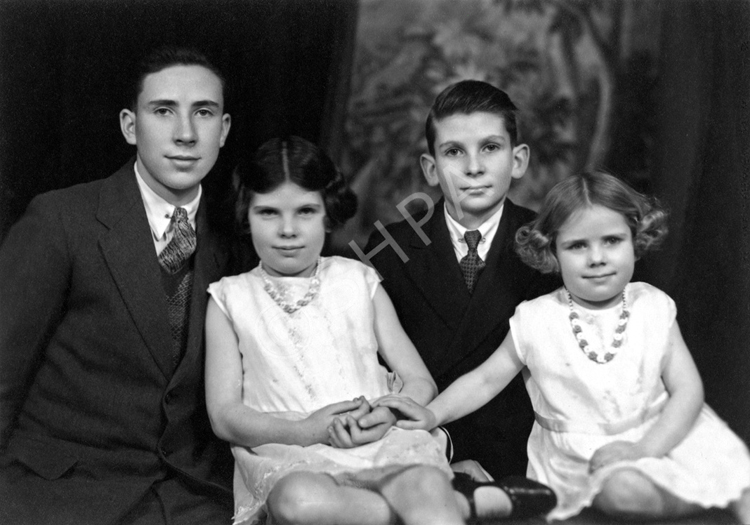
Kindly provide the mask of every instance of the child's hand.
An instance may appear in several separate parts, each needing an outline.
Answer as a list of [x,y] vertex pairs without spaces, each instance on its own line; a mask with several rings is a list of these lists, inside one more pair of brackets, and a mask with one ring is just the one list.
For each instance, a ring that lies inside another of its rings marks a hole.
[[348,412],[345,416],[351,416],[356,422],[362,417],[371,412],[372,409],[369,403],[364,396],[360,396],[352,400],[360,405],[354,410]]
[[359,445],[361,429],[358,427],[357,420],[371,411],[370,405],[363,395],[352,400],[359,405],[355,409],[348,412],[340,414],[332,420],[328,428],[328,444],[337,448],[351,448]]
[[387,395],[373,402],[373,406],[380,407],[387,407],[398,412],[399,419],[396,423],[397,427],[405,429],[421,429],[429,431],[437,426],[437,421],[435,415],[428,409],[417,403],[408,397],[396,395]]
[[328,429],[328,444],[336,448],[352,448],[357,446],[352,437],[352,433],[356,434],[358,430],[356,427],[356,420],[347,414],[334,419]]
[[371,409],[370,405],[364,398],[360,398],[362,402],[362,407],[335,419],[329,429],[330,445],[340,448],[350,448],[379,440],[395,422],[396,418],[389,409],[382,407]]
[[[301,421],[305,427],[304,430],[305,437],[304,444],[329,443],[329,434],[328,429],[337,418],[352,411],[358,413],[362,408],[362,401],[359,399],[351,401],[343,401],[325,406],[317,410]],[[366,411],[371,410],[368,403]]]
[[358,426],[361,430],[358,438],[361,442],[366,443],[376,441],[383,437],[388,430],[396,423],[397,419],[391,410],[384,406],[373,407],[369,413],[359,418],[357,421]]
[[646,455],[640,448],[637,443],[622,441],[616,441],[603,446],[596,451],[589,462],[589,472],[592,473],[601,468],[610,464],[621,461],[627,461],[636,460],[646,456]]
[[329,428],[329,443],[333,446],[339,448],[350,448],[359,446],[379,440],[387,431],[393,425],[382,423],[372,428],[363,429],[352,416],[348,414],[342,418],[336,418]]

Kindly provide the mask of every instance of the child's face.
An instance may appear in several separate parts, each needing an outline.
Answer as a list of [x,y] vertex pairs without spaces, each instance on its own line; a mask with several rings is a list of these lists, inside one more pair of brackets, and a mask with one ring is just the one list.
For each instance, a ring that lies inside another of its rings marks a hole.
[[174,205],[180,205],[190,201],[197,193],[199,184],[216,162],[220,148],[224,145],[230,126],[230,116],[223,113],[223,93],[220,79],[207,68],[196,65],[176,65],[148,75],[144,78],[142,90],[138,97],[136,111],[122,110],[120,117],[122,131],[128,143],[136,145],[138,170],[143,179],[155,193]]
[[529,151],[527,146],[522,144],[513,148],[503,117],[491,113],[477,112],[469,114],[455,114],[435,122],[435,155],[424,154],[421,158],[421,164],[425,178],[431,186],[439,185],[445,198],[449,214],[462,225],[471,229],[477,227],[501,207],[507,194],[512,179],[522,178],[527,168]]
[[559,230],[556,240],[556,253],[564,283],[575,302],[585,307],[596,309],[606,308],[617,304],[621,299],[621,292],[633,276],[635,261],[634,247],[631,230],[622,214],[600,205],[595,205],[583,209],[573,214]]
[[293,183],[286,183],[267,194],[253,194],[248,211],[248,217],[253,243],[266,271],[271,275],[308,277],[313,273],[317,259],[323,247],[326,235],[324,202],[320,192],[306,190]]

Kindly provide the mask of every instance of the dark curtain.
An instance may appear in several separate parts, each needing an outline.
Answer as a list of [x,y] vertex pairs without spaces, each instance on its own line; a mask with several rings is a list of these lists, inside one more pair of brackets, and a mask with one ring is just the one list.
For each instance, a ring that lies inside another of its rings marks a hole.
[[122,91],[126,74],[142,55],[163,44],[191,45],[205,51],[227,74],[231,89],[227,107],[233,118],[232,130],[216,167],[203,184],[208,196],[220,201],[228,185],[231,169],[239,157],[275,135],[294,133],[334,150],[338,147],[355,31],[357,2],[348,0],[1,0],[0,5],[0,239],[23,211],[31,198],[38,193],[108,176],[135,153],[135,148],[126,144],[119,130],[118,113],[123,106]]
[[656,108],[657,137],[653,171],[654,189],[671,210],[670,239],[660,254],[644,261],[651,281],[669,293],[677,301],[680,327],[704,380],[707,401],[746,441],[750,440],[750,2],[681,0],[665,3],[662,39],[662,61]]

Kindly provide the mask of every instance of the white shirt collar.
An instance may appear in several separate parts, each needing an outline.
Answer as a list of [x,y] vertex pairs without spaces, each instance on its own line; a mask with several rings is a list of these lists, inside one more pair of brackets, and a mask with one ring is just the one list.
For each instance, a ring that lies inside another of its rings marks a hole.
[[[477,248],[478,253],[481,258],[486,261],[487,255],[494,239],[504,208],[504,202],[500,208],[477,228],[482,236],[481,240]],[[468,229],[463,226],[450,216],[447,208],[444,204],[444,212],[447,226],[456,255],[459,261],[468,253],[468,247],[464,239],[464,234]]]
[[[155,242],[163,242],[168,240],[168,229],[170,225],[172,216],[176,207],[168,202],[153,191],[143,179],[139,172],[136,161],[134,168],[137,181],[145,208],[152,233]],[[196,225],[195,220],[202,193],[202,188],[199,184],[197,196],[193,200],[182,207],[187,211],[189,222],[195,231]]]

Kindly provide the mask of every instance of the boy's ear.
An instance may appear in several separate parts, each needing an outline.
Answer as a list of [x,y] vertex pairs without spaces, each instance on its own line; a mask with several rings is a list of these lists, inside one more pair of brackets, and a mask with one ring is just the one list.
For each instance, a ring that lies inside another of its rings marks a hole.
[[135,129],[136,117],[135,113],[128,109],[123,109],[120,113],[120,123],[121,131],[127,143],[132,145],[136,145],[136,136]]
[[510,176],[515,179],[519,179],[523,177],[528,167],[530,154],[530,150],[527,144],[519,144],[513,148],[513,168]]
[[222,132],[220,138],[220,147],[224,147],[231,125],[231,118],[229,114],[226,113],[222,115]]
[[431,186],[437,186],[439,183],[439,179],[437,175],[436,163],[433,156],[425,153],[420,156],[420,163],[422,170],[424,176],[427,182]]

